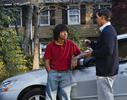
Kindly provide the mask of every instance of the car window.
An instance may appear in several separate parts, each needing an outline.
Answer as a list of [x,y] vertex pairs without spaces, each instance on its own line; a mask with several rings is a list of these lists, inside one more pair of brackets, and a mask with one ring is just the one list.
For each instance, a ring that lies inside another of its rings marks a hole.
[[126,59],[127,61],[127,39],[120,39],[122,40],[118,40],[118,44],[119,56],[119,60],[125,60]]

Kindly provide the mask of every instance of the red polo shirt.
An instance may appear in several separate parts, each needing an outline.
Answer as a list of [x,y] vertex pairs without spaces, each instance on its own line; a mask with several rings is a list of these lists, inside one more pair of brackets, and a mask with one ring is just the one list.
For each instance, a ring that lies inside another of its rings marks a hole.
[[70,40],[66,39],[64,44],[61,46],[62,45],[57,45],[55,42],[55,40],[49,43],[46,48],[44,56],[45,59],[50,59],[50,67],[56,70],[68,70],[70,68],[71,64],[71,60],[73,55],[75,55],[75,56],[79,54],[80,54],[81,51],[80,50],[74,42]]

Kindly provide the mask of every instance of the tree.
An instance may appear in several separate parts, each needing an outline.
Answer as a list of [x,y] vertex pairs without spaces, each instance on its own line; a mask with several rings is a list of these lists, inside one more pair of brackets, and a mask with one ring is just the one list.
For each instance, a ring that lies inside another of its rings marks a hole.
[[27,48],[29,41],[29,39],[31,31],[31,24],[33,12],[33,8],[34,8],[32,4],[28,5],[27,6],[27,10],[26,21],[24,33],[24,51],[27,52]]
[[38,14],[39,8],[35,6],[35,15],[34,13],[35,19],[35,26],[34,39],[34,52],[33,65],[33,71],[35,69],[39,69],[39,39],[40,25],[40,20],[39,22],[40,19]]
[[120,34],[120,31],[124,26],[127,30],[127,0],[113,0],[114,4],[115,5],[111,8],[112,16],[111,22],[112,24],[115,28],[118,34]]

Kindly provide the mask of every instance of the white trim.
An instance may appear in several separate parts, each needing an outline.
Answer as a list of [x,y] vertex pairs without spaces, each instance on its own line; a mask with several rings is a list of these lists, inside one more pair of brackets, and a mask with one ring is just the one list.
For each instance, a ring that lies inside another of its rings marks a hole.
[[110,9],[112,6],[112,4],[110,3],[100,3],[99,5],[99,9],[101,9],[101,5],[110,5]]
[[75,100],[82,99],[93,99],[93,100],[97,98],[97,95],[94,95],[90,96],[85,96],[75,97],[71,97],[71,99],[77,99]]
[[[50,26],[50,11],[48,11],[48,24],[41,24],[41,21],[40,21],[40,26]],[[43,16],[45,16],[45,15],[42,15],[40,14],[40,20],[41,20],[41,16],[43,17]],[[49,6],[48,7],[49,8]],[[46,16],[47,16],[47,15]]]
[[[76,98],[76,100],[81,99],[94,99],[92,100],[97,99],[98,96],[97,95],[94,95],[90,96],[86,96],[74,97],[70,98],[75,100]],[[117,97],[115,98],[120,97],[127,96],[127,93],[124,93],[120,94],[114,94],[114,97]]]
[[30,28],[31,32],[30,37],[32,42],[31,45],[31,49],[30,47],[31,51],[31,56],[33,53],[34,43],[33,38],[33,34],[32,29],[33,31],[32,24],[32,20],[31,18],[31,23]]
[[34,40],[32,38],[32,54],[33,56],[34,48]]
[[[80,25],[81,24],[80,19],[80,10],[78,8],[79,14],[69,14],[69,11],[70,10],[67,10],[68,16],[68,25]],[[79,17],[79,23],[75,23],[75,24],[70,22],[70,15],[78,15]],[[69,6],[68,4],[67,8],[68,6],[68,9],[69,9]],[[78,6],[80,7],[80,5],[75,5]]]
[[[17,25],[17,27],[22,27],[22,8],[20,7],[16,9],[20,9],[20,15],[21,17],[20,16],[21,25]],[[15,27],[15,25],[11,25],[10,23],[9,27]]]
[[28,51],[30,55],[31,53],[31,47],[28,43],[27,47],[28,45],[28,50],[30,51]]
[[[49,1],[46,0],[45,3],[64,3],[62,2],[67,3],[70,1],[68,0],[47,0]],[[38,3],[43,3],[43,1],[38,1]]]
[[46,46],[48,45],[44,45],[42,41],[40,44],[40,58],[43,58],[45,51],[42,52],[42,49],[46,49]]
[[30,25],[31,33],[31,41],[33,38],[32,34],[33,36],[32,31],[32,18],[31,21],[31,27]]

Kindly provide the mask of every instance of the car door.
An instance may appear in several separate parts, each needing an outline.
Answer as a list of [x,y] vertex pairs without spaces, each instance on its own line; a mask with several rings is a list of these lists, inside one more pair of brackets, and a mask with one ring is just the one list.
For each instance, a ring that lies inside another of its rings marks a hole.
[[[79,69],[72,71],[72,86],[71,99],[74,100],[97,100],[97,95],[96,78],[95,66],[91,66],[89,67],[84,67],[83,69]],[[127,38],[123,38],[119,40],[118,41],[119,57],[120,62],[119,65],[119,72],[114,83],[113,90],[114,88],[114,92],[115,100],[127,100],[127,85],[126,87],[127,83]]]
[[97,100],[97,94],[96,90],[97,92],[96,83],[96,77],[95,66],[89,66],[91,67],[86,67],[82,69],[76,70],[75,69],[72,73],[73,77],[72,78],[72,86],[71,99],[74,100]]
[[113,86],[114,92],[115,100],[127,100],[127,38],[123,38],[123,39],[118,40],[119,55],[119,72],[114,83],[114,88]]

